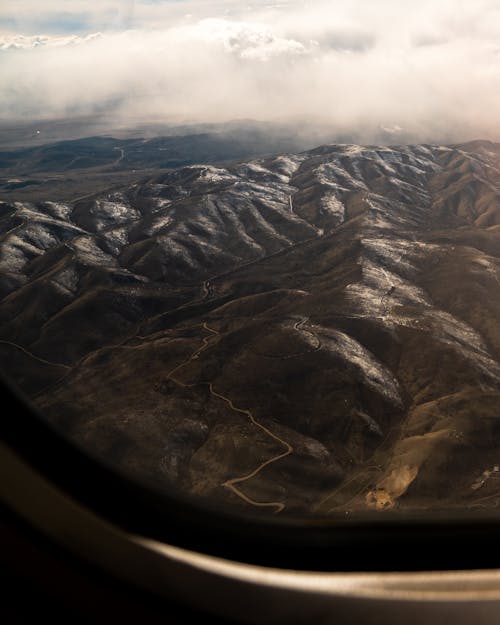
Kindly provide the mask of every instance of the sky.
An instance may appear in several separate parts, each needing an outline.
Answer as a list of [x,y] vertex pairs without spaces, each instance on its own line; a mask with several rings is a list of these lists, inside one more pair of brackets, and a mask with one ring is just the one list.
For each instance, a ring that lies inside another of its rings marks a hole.
[[218,122],[239,119],[322,124],[341,133],[362,128],[368,137],[381,129],[392,135],[431,141],[446,137],[455,140],[482,138],[500,140],[500,0],[297,0],[255,1],[219,0],[4,0],[0,1],[0,119],[14,121],[29,118],[69,118],[73,116],[110,114],[121,120],[164,120],[169,123]]

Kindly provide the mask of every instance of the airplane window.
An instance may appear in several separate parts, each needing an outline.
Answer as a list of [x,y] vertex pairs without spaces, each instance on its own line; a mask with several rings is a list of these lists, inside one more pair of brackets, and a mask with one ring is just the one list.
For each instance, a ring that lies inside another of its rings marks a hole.
[[495,2],[461,5],[423,1],[411,7],[395,1],[374,2],[238,2],[212,1],[71,3],[71,8],[20,0],[0,6],[0,363],[2,373],[51,427],[96,459],[152,489],[236,514],[282,521],[297,519],[358,520],[368,515],[399,517],[497,513],[500,500],[500,329],[500,156],[497,83],[500,16]]

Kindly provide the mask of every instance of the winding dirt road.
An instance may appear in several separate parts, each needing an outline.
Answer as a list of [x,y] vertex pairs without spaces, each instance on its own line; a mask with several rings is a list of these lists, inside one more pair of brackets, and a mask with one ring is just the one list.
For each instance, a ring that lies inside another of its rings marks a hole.
[[256,507],[266,507],[275,508],[275,513],[281,512],[285,507],[284,502],[263,502],[257,501],[246,495],[238,486],[257,476],[264,468],[292,454],[294,450],[292,446],[265,426],[257,421],[251,411],[237,407],[230,398],[216,391],[211,382],[205,382],[190,384],[182,382],[174,377],[175,373],[192,361],[198,358],[201,353],[209,347],[211,339],[221,335],[218,331],[203,323],[203,328],[212,334],[203,338],[203,344],[189,358],[178,365],[168,373],[167,378],[171,380],[176,384],[184,388],[191,388],[202,384],[207,385],[212,396],[226,403],[233,411],[246,416],[254,426],[258,428],[275,441],[284,446],[285,450],[263,462],[250,473],[240,477],[229,479],[221,485],[228,488],[237,496],[247,503]]
[[120,152],[120,156],[112,163],[112,167],[113,166],[119,165],[124,159],[125,157],[125,151],[123,148],[119,147],[114,147],[113,149],[118,151]]
[[318,351],[321,347],[321,341],[315,333],[310,330],[304,329],[304,325],[309,322],[310,318],[302,316],[299,321],[294,324],[294,329],[298,332],[312,337],[315,343],[315,348],[311,351]]
[[37,356],[20,345],[19,344],[4,340],[0,340],[0,345],[5,345],[10,346],[22,352],[29,357],[40,362],[49,366],[63,368],[70,371],[71,367],[61,363],[52,362]]
[[310,321],[310,317],[301,316],[298,321],[294,322],[293,329],[301,334],[312,337],[314,345],[311,349],[300,351],[286,355],[266,354],[252,348],[252,350],[257,356],[268,359],[281,360],[290,360],[296,358],[305,356],[305,355],[319,351],[322,347],[321,339],[311,330],[305,330],[303,326]]

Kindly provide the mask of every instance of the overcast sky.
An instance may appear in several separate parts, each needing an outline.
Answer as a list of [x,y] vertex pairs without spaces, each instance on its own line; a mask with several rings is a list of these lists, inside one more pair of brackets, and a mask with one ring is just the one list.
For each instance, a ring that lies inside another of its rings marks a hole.
[[358,128],[384,128],[392,134],[408,133],[427,141],[447,135],[458,140],[476,137],[500,139],[500,0],[402,0],[286,0],[245,2],[224,0],[0,0],[0,118],[57,117],[110,111],[121,119],[164,119],[168,121],[221,121],[245,118],[286,121],[301,120],[323,123],[343,131]]

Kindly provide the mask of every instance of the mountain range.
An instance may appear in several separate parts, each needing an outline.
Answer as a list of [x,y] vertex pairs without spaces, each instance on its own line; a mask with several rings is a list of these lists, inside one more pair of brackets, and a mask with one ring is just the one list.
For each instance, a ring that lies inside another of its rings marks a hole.
[[[191,495],[222,505],[270,514],[320,516],[393,509],[404,511],[497,507],[500,472],[500,145],[485,141],[456,145],[364,146],[332,143],[312,150],[220,164],[187,164],[69,200],[6,200],[0,204],[0,356],[3,370],[52,424],[91,453],[158,488]],[[102,143],[110,159],[127,158],[123,147]]]

